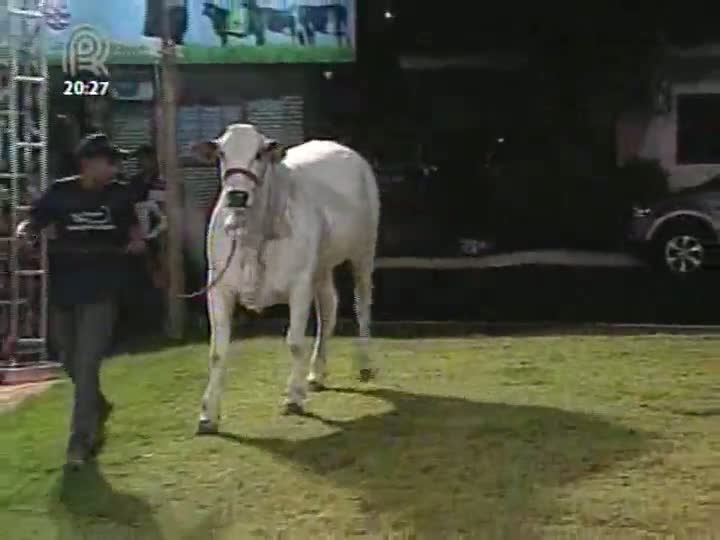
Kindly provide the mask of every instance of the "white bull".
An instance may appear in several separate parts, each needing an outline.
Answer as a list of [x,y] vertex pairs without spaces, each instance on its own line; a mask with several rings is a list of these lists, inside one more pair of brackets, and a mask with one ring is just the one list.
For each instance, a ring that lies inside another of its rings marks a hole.
[[[308,388],[323,389],[326,373],[326,345],[335,328],[338,299],[333,278],[333,269],[346,261],[350,261],[355,285],[356,312],[359,331],[357,358],[360,379],[367,382],[374,374],[368,349],[370,332],[373,269],[379,222],[379,197],[376,179],[368,162],[355,151],[331,141],[312,141],[287,149],[266,138],[250,124],[232,124],[218,139],[195,144],[195,153],[207,163],[220,163],[222,188],[211,219],[207,237],[208,283],[213,283],[228,262],[234,237],[237,248],[227,271],[208,293],[208,308],[211,326],[208,384],[203,397],[198,433],[217,433],[220,419],[220,402],[234,310],[237,304],[258,312],[272,305],[289,304],[290,322],[286,338],[292,359],[291,373],[287,385],[284,413],[301,415]],[[304,346],[306,326],[313,300],[316,308],[318,328],[308,370],[307,357]]]

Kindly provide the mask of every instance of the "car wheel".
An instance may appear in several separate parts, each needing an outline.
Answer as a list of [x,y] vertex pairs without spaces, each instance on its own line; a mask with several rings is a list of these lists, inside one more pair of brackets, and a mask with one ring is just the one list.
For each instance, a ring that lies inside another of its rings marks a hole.
[[655,242],[655,253],[657,262],[666,272],[678,277],[687,277],[698,273],[705,268],[707,260],[707,247],[709,240],[707,233],[696,227],[683,225],[671,227],[661,233]]

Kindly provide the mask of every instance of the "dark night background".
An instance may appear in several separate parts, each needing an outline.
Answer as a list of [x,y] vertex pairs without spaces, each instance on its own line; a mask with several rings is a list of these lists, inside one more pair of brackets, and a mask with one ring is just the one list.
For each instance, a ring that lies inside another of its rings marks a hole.
[[[398,55],[463,56],[514,53],[524,56],[532,70],[543,73],[545,82],[571,99],[583,91],[583,84],[597,83],[596,79],[611,78],[613,83],[640,84],[639,79],[650,69],[661,42],[684,47],[720,40],[720,26],[710,14],[712,4],[707,2],[563,2],[471,2],[425,3],[408,0],[358,2],[359,66],[374,83],[373,97],[388,96],[387,89],[377,79],[390,83],[398,68]],[[394,14],[390,20],[385,17],[386,10]]]
[[[425,6],[414,0],[378,0],[358,3],[361,39],[360,50],[364,54],[379,48],[392,48],[399,52],[422,52],[434,54],[469,54],[494,50],[537,51],[569,57],[561,51],[571,45],[577,56],[593,49],[601,56],[608,56],[625,48],[635,48],[654,39],[657,32],[662,32],[670,41],[679,45],[693,45],[718,38],[720,31],[710,12],[713,2],[621,2],[617,1],[561,2],[523,2],[519,1],[489,2],[460,1],[444,3],[427,2]],[[389,22],[384,15],[389,10],[394,16]]]
[[[499,229],[498,221],[531,223],[539,238],[533,239],[526,226],[516,232],[503,224],[509,247],[529,247],[535,244],[609,248],[617,242],[622,227],[618,197],[607,179],[616,173],[616,121],[627,110],[649,109],[664,63],[667,46],[687,47],[720,40],[720,29],[709,16],[697,16],[708,3],[684,3],[680,11],[676,3],[624,2],[541,3],[517,2],[426,2],[378,0],[358,3],[358,64],[337,68],[335,77],[327,85],[323,102],[330,126],[319,135],[343,139],[375,160],[376,165],[390,173],[419,167],[420,162],[441,167],[435,193],[425,194],[425,200],[434,200],[434,237],[450,251],[458,235],[481,236],[485,229]],[[407,192],[423,182],[406,182],[407,188],[389,187],[384,199],[395,224],[388,228],[401,237],[402,222],[429,211],[421,195]],[[486,155],[494,154],[493,141],[500,137],[508,141],[503,150],[518,169],[514,187],[508,179],[497,189],[487,177]],[[440,69],[407,69],[407,59],[415,57],[442,59],[473,57],[477,66]],[[598,208],[604,212],[590,223],[577,228],[577,197],[589,197],[597,190]],[[438,247],[397,240],[412,255],[442,255]],[[527,200],[538,200],[536,215],[521,215]],[[508,208],[498,201],[504,197],[521,208]],[[446,239],[436,232],[441,221],[447,230]],[[416,238],[430,234],[414,229],[407,234]],[[384,254],[402,255],[389,246]],[[435,189],[428,181],[426,191]]]
[[[632,2],[470,2],[424,3],[409,0],[359,2],[358,63],[344,81],[341,69],[330,87],[357,93],[370,112],[357,145],[368,142],[370,156],[380,147],[380,169],[424,159],[441,166],[440,178],[424,197],[411,192],[415,183],[389,188],[384,193],[385,220],[384,256],[455,256],[458,236],[481,237],[486,230],[501,227],[506,232],[505,245],[510,249],[561,247],[620,249],[628,203],[615,167],[615,121],[626,110],[650,108],[653,84],[664,64],[667,46],[686,48],[720,41],[720,32],[709,3]],[[530,281],[525,268],[481,272],[384,271],[378,274],[379,296],[394,295],[392,306],[379,306],[380,317],[417,316],[418,310],[436,318],[602,320],[673,322],[707,322],[717,319],[711,308],[701,309],[699,299],[714,295],[713,275],[684,287],[646,271],[606,269],[538,269]],[[522,170],[507,197],[488,186],[480,166],[489,141],[499,135],[518,139],[518,134],[530,141],[521,152],[531,165]],[[459,68],[424,72],[401,69],[403,57],[481,57],[487,68]],[[336,115],[340,125],[357,127],[361,119],[338,101]],[[450,108],[467,121],[450,126]],[[434,109],[446,97],[460,106]],[[419,159],[413,148],[423,143],[427,152]],[[400,305],[408,305],[408,313],[398,314]],[[507,68],[518,58],[523,67]]]

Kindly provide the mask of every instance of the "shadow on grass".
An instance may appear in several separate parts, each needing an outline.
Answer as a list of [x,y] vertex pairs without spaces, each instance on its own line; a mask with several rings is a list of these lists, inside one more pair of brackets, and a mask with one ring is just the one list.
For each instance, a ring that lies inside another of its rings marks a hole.
[[50,511],[58,527],[58,540],[77,540],[83,538],[99,538],[116,537],[141,538],[147,540],[160,540],[164,538],[159,527],[154,518],[152,509],[148,503],[133,495],[116,491],[107,481],[93,462],[77,472],[64,470],[51,497]]
[[111,355],[130,354],[149,354],[163,351],[171,347],[176,347],[186,345],[207,344],[209,337],[207,332],[200,330],[191,330],[181,339],[171,339],[160,333],[151,335],[131,336],[125,337],[113,345]]
[[63,471],[57,485],[51,494],[50,505],[50,513],[57,526],[59,540],[134,538],[145,540],[206,540],[213,537],[213,532],[222,521],[216,511],[209,514],[191,529],[164,534],[151,505],[137,496],[115,490],[97,467],[96,463],[92,462],[79,471]]
[[496,537],[531,537],[533,533],[523,528],[523,524],[556,509],[557,500],[548,490],[598,473],[639,455],[649,448],[653,436],[613,424],[597,416],[545,407],[476,402],[460,398],[412,394],[390,389],[360,390],[336,388],[335,392],[378,398],[393,406],[388,413],[345,421],[309,416],[337,429],[333,433],[321,437],[301,440],[251,438],[227,433],[219,434],[222,439],[259,448],[299,465],[350,490],[363,493],[359,503],[366,520],[364,530],[371,534],[381,533],[380,514],[390,512],[404,516],[405,522],[396,526],[425,538],[486,534]]

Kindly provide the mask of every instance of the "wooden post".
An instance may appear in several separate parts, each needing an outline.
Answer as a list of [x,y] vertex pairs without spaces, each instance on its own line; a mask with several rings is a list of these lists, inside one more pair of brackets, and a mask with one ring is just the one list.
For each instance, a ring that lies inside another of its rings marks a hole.
[[170,22],[167,1],[163,0],[163,35],[160,66],[161,112],[159,131],[160,137],[160,161],[162,174],[166,184],[166,197],[165,206],[168,220],[167,239],[165,254],[169,281],[167,289],[166,314],[166,332],[169,338],[183,339],[185,327],[185,301],[177,296],[184,293],[185,283],[183,248],[184,240],[182,215],[184,207],[182,178],[178,163],[176,137],[176,109],[178,73],[175,45],[170,38]]

